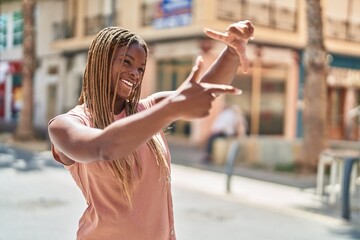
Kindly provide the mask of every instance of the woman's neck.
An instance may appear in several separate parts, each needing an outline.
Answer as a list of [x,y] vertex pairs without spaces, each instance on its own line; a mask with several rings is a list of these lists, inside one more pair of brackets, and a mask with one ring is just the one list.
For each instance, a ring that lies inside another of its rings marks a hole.
[[125,99],[119,98],[118,97],[115,101],[114,110],[114,115],[117,115],[121,113],[125,108]]

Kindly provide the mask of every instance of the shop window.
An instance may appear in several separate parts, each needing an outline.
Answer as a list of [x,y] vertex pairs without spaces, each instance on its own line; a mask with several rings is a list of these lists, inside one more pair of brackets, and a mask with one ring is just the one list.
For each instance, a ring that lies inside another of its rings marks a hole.
[[249,124],[248,134],[257,135],[284,135],[284,128],[285,108],[286,104],[285,100],[286,92],[287,66],[283,65],[266,65],[264,64],[256,67],[252,67],[248,74],[238,74],[232,84],[236,87],[242,89],[243,93],[239,96],[233,95],[226,95],[226,101],[240,106],[244,112],[246,118]]
[[[162,60],[158,61],[157,66],[158,71],[157,90],[160,91],[169,91],[177,89],[180,85],[187,77],[191,71],[193,64],[193,60],[189,57],[190,58],[176,59],[170,59]],[[191,131],[190,125],[191,124],[187,121],[180,120],[175,122],[169,127],[168,132],[173,135],[177,136],[188,137]]]
[[245,117],[248,124],[247,134],[251,134],[252,123],[251,119],[252,93],[252,76],[248,74],[240,74],[235,77],[235,78],[232,84],[234,86],[242,90],[242,94],[238,96],[236,95],[230,95],[232,94],[225,95],[226,100],[229,104],[233,104],[237,105],[243,110],[244,114]]
[[327,84],[328,88],[327,93],[327,127],[328,137],[331,139],[335,139],[358,140],[359,138],[360,93],[360,71],[357,69],[353,69],[337,67],[330,67],[327,79]]
[[273,66],[268,68],[264,68],[262,72],[261,84],[260,101],[260,114],[259,133],[265,135],[272,135],[283,134],[284,125],[285,107],[285,83],[287,72],[286,66]]
[[327,100],[327,106],[328,104],[327,113],[327,117],[328,137],[331,139],[343,139],[344,131],[344,114],[345,92],[345,88],[334,88],[330,87],[329,89],[328,87]]

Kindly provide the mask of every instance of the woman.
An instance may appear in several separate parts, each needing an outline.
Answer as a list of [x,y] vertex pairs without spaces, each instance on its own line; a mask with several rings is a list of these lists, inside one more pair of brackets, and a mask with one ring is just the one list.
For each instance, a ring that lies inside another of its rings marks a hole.
[[79,223],[77,239],[150,239],[175,239],[170,181],[170,156],[162,130],[172,122],[181,119],[190,120],[208,115],[212,102],[217,94],[229,93],[237,94],[241,91],[229,85],[235,74],[240,61],[246,67],[245,45],[253,33],[253,27],[249,21],[231,24],[224,34],[205,28],[205,33],[212,38],[225,42],[227,46],[207,72],[198,80],[202,62],[201,57],[198,58],[190,75],[176,91],[156,93],[140,101],[141,84],[146,65],[148,50],[146,43],[137,35],[123,28],[117,27],[105,28],[96,35],[89,49],[79,104],[67,113],[57,116],[49,122],[49,133],[52,143],[53,157],[67,168],[84,195],[88,205]]

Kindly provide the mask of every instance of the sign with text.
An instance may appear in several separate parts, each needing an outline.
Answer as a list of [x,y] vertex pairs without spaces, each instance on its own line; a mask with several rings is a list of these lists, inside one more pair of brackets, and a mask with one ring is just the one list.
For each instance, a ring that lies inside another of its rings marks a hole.
[[154,21],[153,22],[153,27],[157,29],[169,28],[189,25],[191,23],[192,15],[191,17],[192,0],[164,0],[160,1],[156,8]]

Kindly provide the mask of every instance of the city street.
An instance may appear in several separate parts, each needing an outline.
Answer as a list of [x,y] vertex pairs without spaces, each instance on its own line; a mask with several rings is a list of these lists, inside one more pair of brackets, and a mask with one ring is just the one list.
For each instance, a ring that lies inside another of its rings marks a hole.
[[[360,0],[329,1],[267,0],[145,0],[141,1],[101,0],[0,0],[0,240],[76,240],[77,233],[101,240],[166,240],[162,239],[124,239],[120,238],[156,238],[157,233],[165,233],[163,238],[175,238],[179,240],[360,240],[360,13]],[[62,164],[53,159],[52,150],[61,160]],[[120,206],[119,202],[129,203],[129,207]],[[170,210],[174,209],[174,223]]]
[[[233,180],[233,193],[225,194],[225,178],[223,174],[172,164],[172,179],[176,228],[178,239],[183,240],[205,239],[209,240],[228,239],[269,239],[297,239],[301,240],[312,239],[340,240],[345,239],[360,239],[360,226],[352,223],[347,223],[338,218],[316,213],[315,209],[321,207],[321,203],[316,199],[311,189],[307,191],[301,191],[295,188],[242,177],[235,176]],[[37,161],[42,163],[34,164],[39,169],[27,170],[22,169],[20,164],[16,167],[0,167],[0,235],[0,240],[58,240],[75,239],[77,222],[86,206],[80,192],[68,172],[61,167],[53,164],[47,153],[42,159],[38,156]]]

